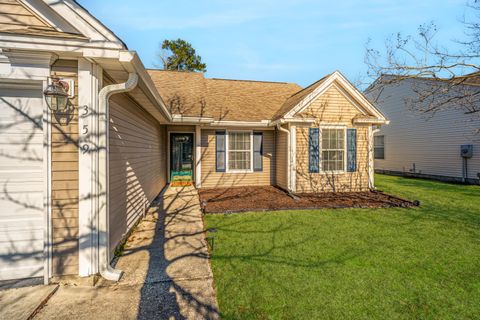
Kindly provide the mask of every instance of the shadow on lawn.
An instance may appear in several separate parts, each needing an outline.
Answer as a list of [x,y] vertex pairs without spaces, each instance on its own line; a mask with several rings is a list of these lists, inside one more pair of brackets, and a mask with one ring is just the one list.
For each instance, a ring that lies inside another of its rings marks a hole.
[[412,210],[404,211],[404,214],[412,219],[409,223],[421,220],[425,221],[427,220],[451,223],[460,223],[478,232],[480,225],[480,214],[475,203],[480,204],[480,186],[455,184],[411,178],[399,178],[394,181],[395,186],[408,187],[410,192],[415,192],[415,196],[419,198],[421,202],[421,207],[417,210]]
[[[284,238],[280,238],[279,234],[284,233],[295,235],[297,228],[308,227],[308,224],[295,222],[281,223],[272,228],[252,228],[243,229],[241,226],[247,224],[258,225],[260,218],[252,219],[247,222],[243,221],[237,221],[214,226],[219,232],[226,233],[240,233],[247,237],[250,235],[259,235],[262,237],[269,236],[269,245],[262,250],[255,249],[259,253],[245,254],[230,254],[224,255],[213,252],[212,259],[216,260],[233,261],[251,261],[274,264],[292,267],[307,268],[319,268],[331,264],[342,264],[363,255],[363,250],[355,249],[347,249],[337,253],[333,257],[322,260],[302,260],[297,257],[288,257],[275,252],[284,252],[285,250],[293,252],[297,249],[301,250],[301,246],[308,246],[308,243],[313,242],[320,236],[316,234],[302,237],[298,240],[287,240]],[[236,269],[235,265],[231,264],[232,268]]]

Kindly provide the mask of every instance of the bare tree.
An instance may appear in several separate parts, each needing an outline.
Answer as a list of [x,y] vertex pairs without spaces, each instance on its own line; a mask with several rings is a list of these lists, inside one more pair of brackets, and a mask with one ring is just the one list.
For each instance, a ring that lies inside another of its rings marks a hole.
[[371,41],[367,42],[365,57],[365,62],[368,68],[367,76],[375,82],[366,90],[377,88],[376,93],[381,93],[383,87],[396,84],[411,79],[418,79],[422,81],[410,81],[421,84],[412,86],[416,96],[408,100],[411,108],[424,113],[434,113],[442,109],[451,108],[460,109],[473,117],[480,117],[480,0],[475,0],[467,4],[469,13],[473,13],[473,18],[463,18],[462,22],[465,28],[465,40],[455,39],[451,44],[460,49],[453,50],[439,44],[436,39],[438,30],[436,25],[432,22],[420,26],[415,35],[404,35],[400,32],[386,39],[385,46],[382,50],[372,48]]

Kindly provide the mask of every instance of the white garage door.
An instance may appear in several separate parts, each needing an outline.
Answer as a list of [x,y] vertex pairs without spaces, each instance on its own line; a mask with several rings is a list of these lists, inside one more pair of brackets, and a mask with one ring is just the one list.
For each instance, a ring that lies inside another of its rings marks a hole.
[[43,232],[44,228],[43,193],[43,166],[42,157],[43,153],[42,112],[42,93],[40,85],[37,89],[29,89],[7,88],[3,84],[0,88],[0,281],[4,280],[35,277],[43,277]]

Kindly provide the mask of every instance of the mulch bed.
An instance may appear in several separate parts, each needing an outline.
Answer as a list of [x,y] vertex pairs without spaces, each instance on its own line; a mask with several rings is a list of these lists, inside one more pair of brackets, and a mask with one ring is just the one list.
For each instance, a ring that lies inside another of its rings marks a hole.
[[253,211],[263,211],[305,209],[334,208],[366,208],[411,207],[418,206],[419,203],[406,200],[377,191],[367,192],[350,192],[328,193],[302,194],[296,194],[296,200],[283,190],[273,186],[263,186],[261,187],[246,187],[216,188],[200,189],[199,194],[202,208],[205,213],[227,213]]

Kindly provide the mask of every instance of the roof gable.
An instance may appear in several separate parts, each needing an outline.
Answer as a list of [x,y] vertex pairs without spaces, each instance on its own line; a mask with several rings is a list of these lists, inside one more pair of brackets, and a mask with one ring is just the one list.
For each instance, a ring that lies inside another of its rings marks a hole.
[[95,43],[96,47],[104,47],[122,49],[127,48],[119,38],[86,10],[75,1],[71,0],[3,0],[0,3],[0,33],[37,37],[35,36],[54,38],[66,38],[87,40],[91,43]]
[[344,91],[341,87],[334,83],[323,93],[319,95],[304,109],[300,113],[295,114],[295,118],[308,119],[314,119],[319,122],[341,124],[346,123],[348,124],[358,118],[363,118],[367,116],[366,112],[357,105]]
[[313,84],[310,89],[300,94],[298,98],[293,98],[285,103],[289,105],[281,108],[288,109],[288,111],[284,111],[284,115],[277,114],[277,118],[293,118],[304,110],[317,98],[325,93],[328,89],[334,85],[336,85],[342,90],[339,90],[348,100],[367,116],[375,118],[382,121],[387,121],[383,114],[377,109],[339,72],[335,70],[335,72]]
[[59,31],[51,25],[25,3],[19,0],[3,0],[0,4],[0,32],[17,33],[26,33],[27,31],[34,32],[54,32]]

